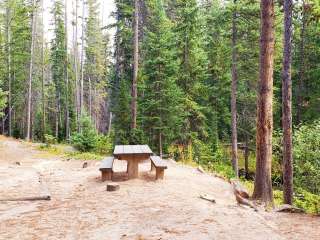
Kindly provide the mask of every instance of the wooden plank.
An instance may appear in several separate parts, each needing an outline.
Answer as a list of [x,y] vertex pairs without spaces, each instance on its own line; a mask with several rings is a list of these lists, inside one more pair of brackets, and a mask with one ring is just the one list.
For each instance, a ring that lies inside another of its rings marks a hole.
[[139,146],[140,148],[142,153],[152,154],[153,153],[149,146],[147,145],[141,145]]
[[165,169],[167,168],[167,164],[158,156],[151,156],[150,158],[156,168],[165,168]]
[[116,145],[114,150],[114,154],[121,154],[123,150],[123,146],[121,145]]
[[114,151],[114,155],[123,154],[152,154],[152,151],[148,145],[116,145]]

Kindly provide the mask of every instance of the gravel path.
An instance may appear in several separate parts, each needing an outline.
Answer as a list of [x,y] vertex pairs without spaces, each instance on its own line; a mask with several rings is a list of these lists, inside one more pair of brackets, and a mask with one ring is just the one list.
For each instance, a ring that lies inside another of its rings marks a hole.
[[[249,208],[237,206],[229,184],[222,180],[199,172],[193,168],[180,166],[174,163],[170,162],[163,181],[154,181],[154,173],[149,173],[150,163],[140,164],[141,175],[139,179],[126,181],[123,173],[126,167],[125,162],[115,162],[116,173],[114,178],[120,183],[120,191],[110,193],[105,191],[106,183],[100,182],[98,167],[99,163],[94,161],[90,162],[88,168],[82,169],[82,161],[64,161],[58,158],[41,158],[41,154],[20,142],[0,137],[0,176],[1,180],[0,187],[1,198],[5,197],[24,197],[34,195],[40,191],[36,176],[41,175],[51,194],[52,200],[40,202],[0,202],[0,239],[40,239],[53,240],[57,239],[76,240],[82,239],[135,240],[185,240],[244,239],[248,240],[307,239],[320,239],[320,218],[303,215],[296,215],[256,212]],[[216,198],[216,204],[199,199],[199,194],[208,194]],[[15,164],[18,160],[22,165]]]

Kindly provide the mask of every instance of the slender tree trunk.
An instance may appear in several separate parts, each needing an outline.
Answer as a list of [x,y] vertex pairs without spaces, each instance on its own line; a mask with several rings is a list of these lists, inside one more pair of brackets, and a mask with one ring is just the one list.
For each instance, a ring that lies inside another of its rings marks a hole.
[[274,0],[261,0],[261,22],[260,45],[260,60],[259,83],[257,105],[257,124],[256,147],[256,174],[253,198],[261,200],[267,204],[273,204],[273,195],[271,177],[272,151],[273,112],[272,106],[273,90],[273,68],[274,60],[273,62],[274,46]]
[[11,13],[10,9],[9,2],[7,2],[6,15],[6,25],[7,49],[7,57],[8,85],[8,110],[9,108],[8,115],[8,135],[11,136],[12,136],[12,113],[11,115],[12,109],[12,93],[11,88],[12,84],[11,71],[11,29],[10,25],[11,19]]
[[297,102],[297,124],[300,124],[302,120],[302,111],[303,105],[304,91],[304,87],[305,67],[305,36],[307,20],[306,11],[305,7],[306,9],[305,1],[303,0],[302,3],[302,23],[300,37],[300,44],[299,48],[300,54],[299,68],[298,77],[298,81]]
[[92,87],[91,83],[91,79],[90,75],[88,79],[89,87],[89,95],[88,99],[89,97],[89,103],[88,101],[89,107],[89,115],[92,120]]
[[248,179],[249,179],[249,150],[248,141],[246,137],[246,139],[244,151],[245,168],[245,178]]
[[46,119],[45,100],[45,69],[44,54],[44,40],[45,42],[44,33],[44,0],[42,0],[42,23],[43,27],[42,32],[42,40],[41,53],[42,71],[42,82],[41,86],[42,96],[42,139],[43,143],[45,141],[46,127]]
[[77,131],[80,132],[80,98],[79,81],[78,62],[78,0],[75,0],[75,7],[74,11],[75,15],[74,22],[74,34],[73,38],[74,56],[74,63],[75,81],[75,109],[76,115]]
[[66,116],[65,118],[66,138],[67,142],[70,138],[70,128],[69,109],[69,88],[68,69],[68,11],[67,5],[68,1],[66,0],[65,1],[65,52],[66,50],[65,57],[65,67],[64,71],[66,87],[66,107],[65,112]]
[[135,0],[134,22],[134,43],[133,50],[134,48],[133,57],[133,75],[132,90],[132,94],[131,111],[132,117],[131,128],[134,129],[137,127],[137,85],[138,77],[139,57],[139,10],[138,12],[139,7],[138,0]]
[[292,54],[291,56],[292,48],[292,9],[293,5],[292,0],[284,0],[284,43],[283,60],[282,83],[282,114],[283,136],[283,185],[284,203],[292,205],[293,201],[293,166],[292,143],[292,89],[291,70]]
[[[84,37],[85,19],[85,1],[83,0],[82,17],[82,29],[81,46],[81,74],[80,91],[80,117],[82,116],[84,108]],[[81,125],[80,128],[81,130]]]
[[[235,174],[235,175],[238,179],[238,157],[237,150],[238,152],[237,143],[237,83],[238,79],[237,70],[237,45],[236,47],[237,41],[237,31],[236,20],[237,14],[236,10],[233,11],[232,24],[232,80],[231,99],[232,131],[232,164]],[[234,0],[234,7],[236,4],[236,0]]]
[[29,141],[30,141],[31,137],[31,115],[32,95],[32,83],[33,67],[34,49],[35,29],[36,9],[35,0],[33,0],[32,3],[32,7],[31,26],[31,37],[30,56],[29,76],[28,88],[28,92],[27,109],[27,125],[26,140]]

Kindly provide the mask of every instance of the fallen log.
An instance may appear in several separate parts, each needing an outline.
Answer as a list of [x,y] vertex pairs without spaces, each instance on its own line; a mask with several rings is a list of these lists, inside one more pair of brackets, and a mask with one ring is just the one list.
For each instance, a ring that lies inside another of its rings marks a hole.
[[243,205],[248,206],[252,208],[256,211],[258,211],[258,209],[249,199],[250,196],[249,195],[248,191],[241,185],[239,181],[235,180],[231,180],[230,182],[233,188],[233,192],[236,198],[236,200],[239,205]]
[[249,197],[250,197],[248,192],[246,188],[241,185],[239,181],[235,180],[230,180],[231,185],[232,184],[234,191],[236,194],[241,196],[242,198],[249,199]]
[[305,211],[303,209],[292,206],[292,205],[285,204],[280,206],[273,211],[278,212],[294,213],[305,213]]
[[0,199],[0,202],[15,201],[47,201],[51,200],[51,196],[40,196],[38,197],[28,197],[14,198]]
[[198,197],[200,197],[200,199],[206,200],[213,203],[216,203],[216,201],[213,197],[206,194],[202,194]]

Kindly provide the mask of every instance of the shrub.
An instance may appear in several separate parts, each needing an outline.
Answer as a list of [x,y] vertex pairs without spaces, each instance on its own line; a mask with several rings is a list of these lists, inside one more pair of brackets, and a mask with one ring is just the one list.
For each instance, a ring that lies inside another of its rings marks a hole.
[[88,152],[94,150],[96,146],[97,140],[97,133],[89,117],[87,116],[83,116],[80,121],[81,127],[81,132],[79,133],[74,134],[71,139],[71,142],[76,149],[82,152]]

